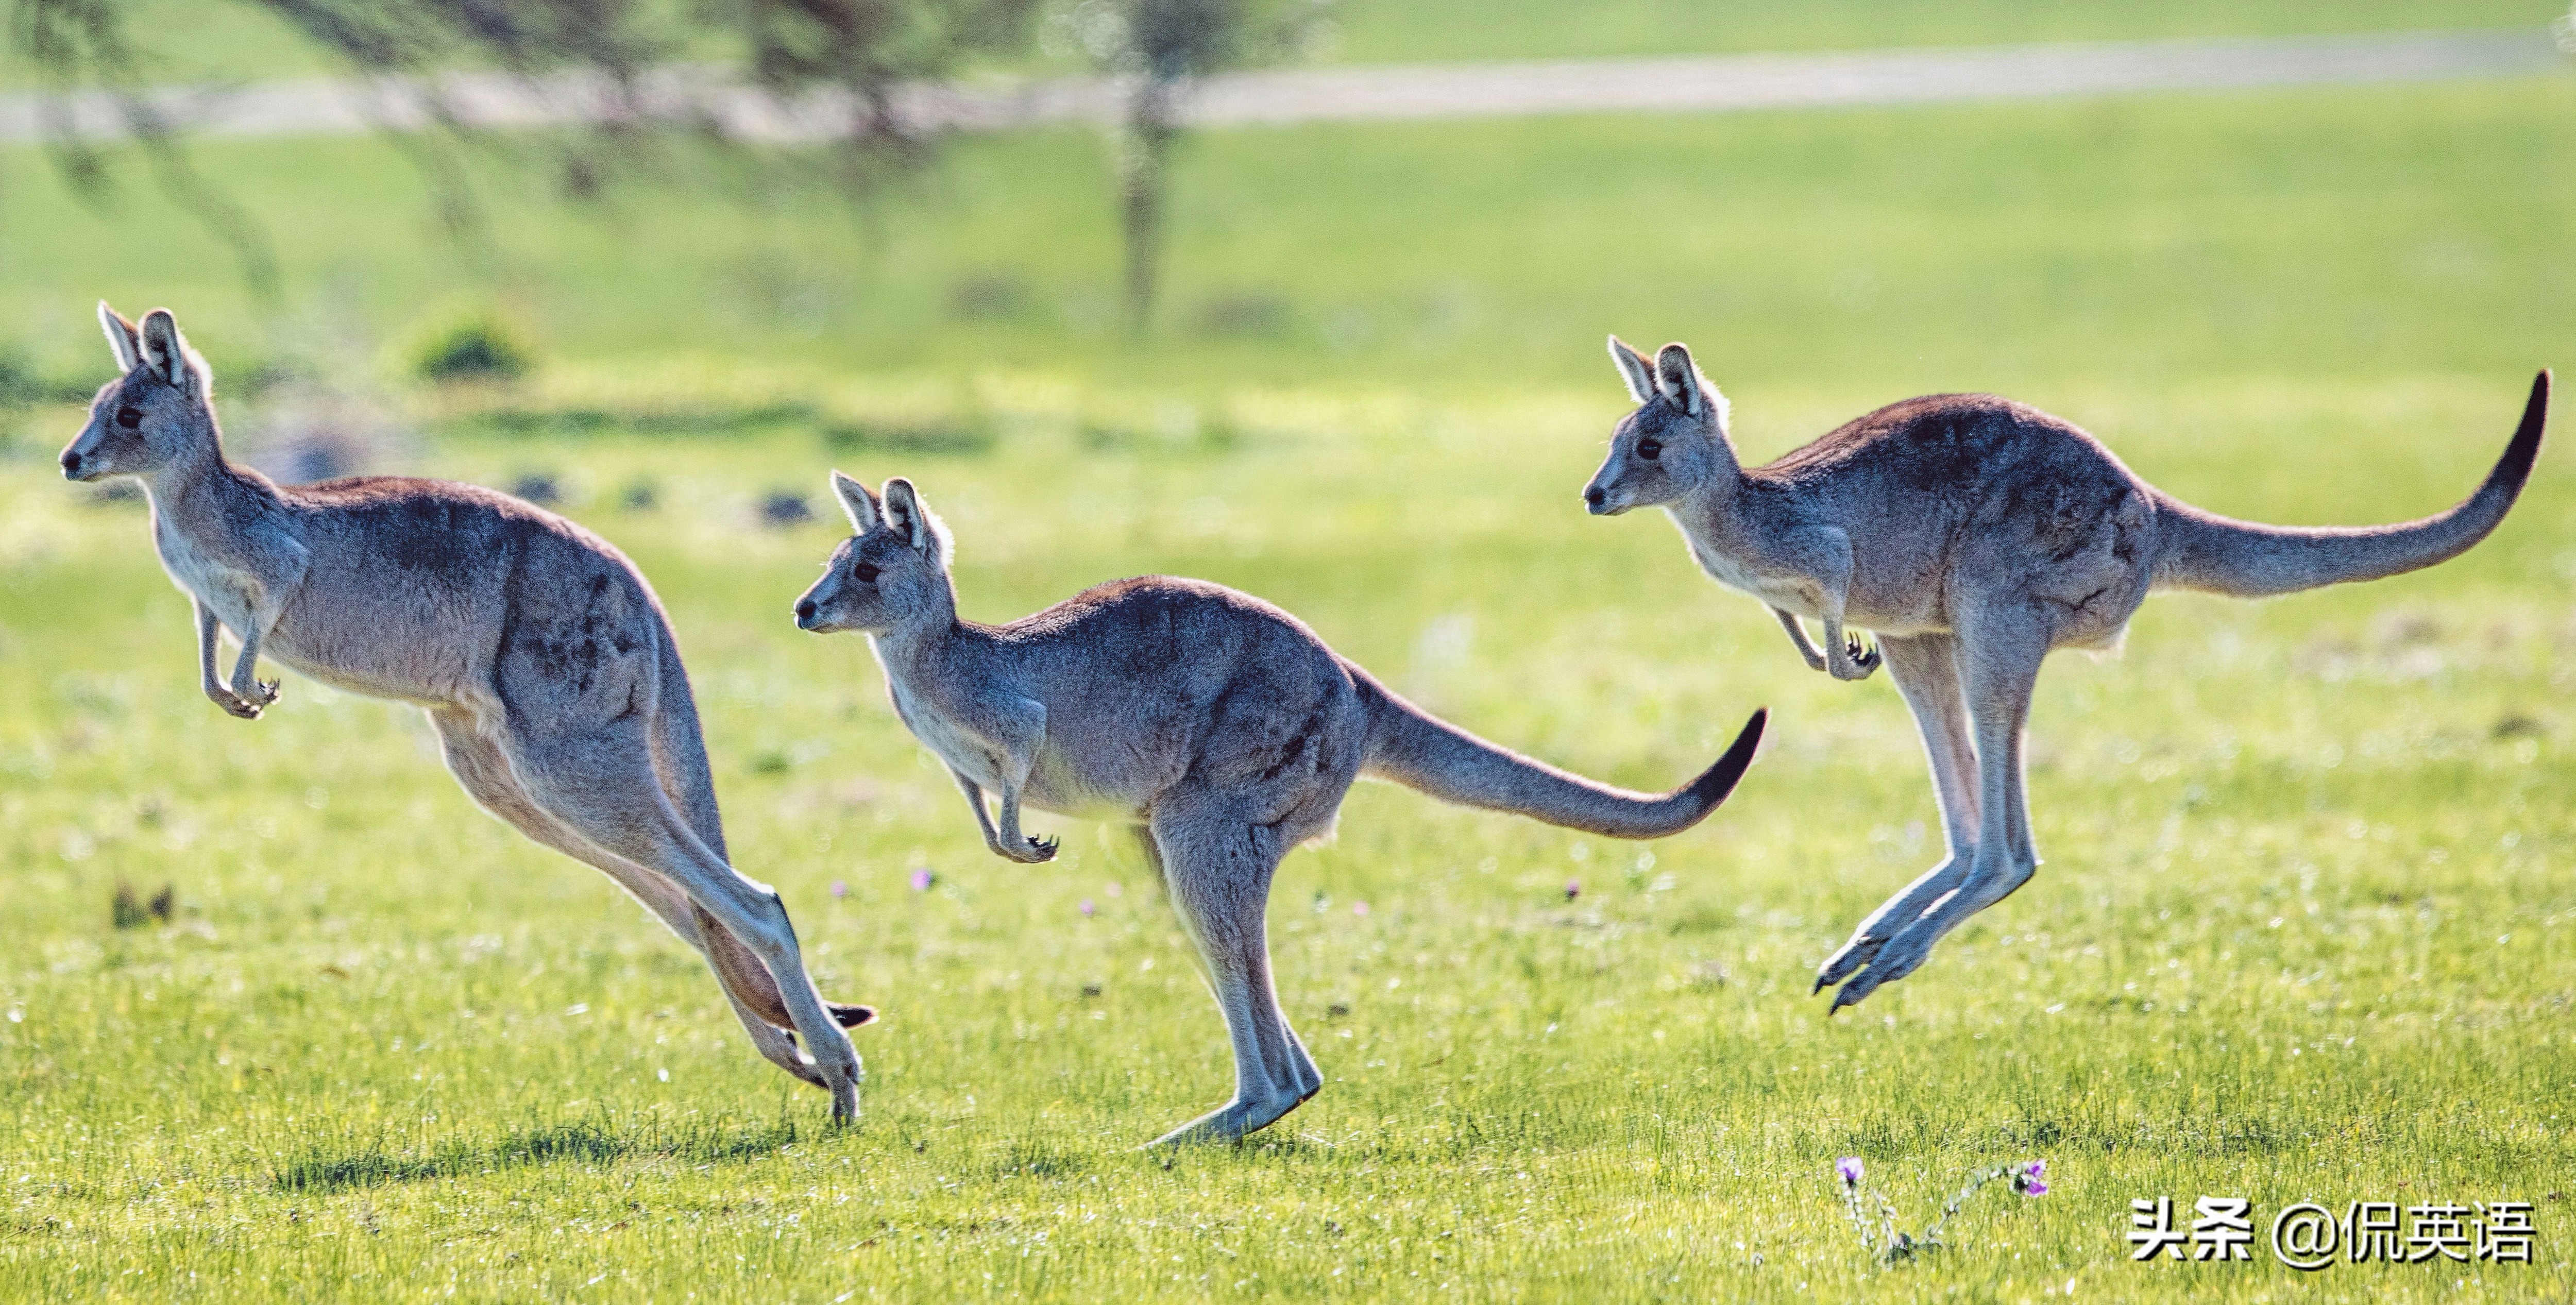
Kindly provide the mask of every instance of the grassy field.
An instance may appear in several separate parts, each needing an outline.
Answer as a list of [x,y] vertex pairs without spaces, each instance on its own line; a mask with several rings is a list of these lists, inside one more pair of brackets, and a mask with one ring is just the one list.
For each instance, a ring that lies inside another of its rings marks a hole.
[[[1699,579],[1664,522],[1585,518],[1575,497],[1620,406],[1599,335],[1692,339],[1761,456],[1916,389],[2002,387],[2087,423],[2149,479],[2213,509],[2284,522],[2396,520],[2449,503],[2502,447],[2531,367],[2576,362],[2576,85],[2547,79],[2478,86],[1885,112],[1229,133],[1192,146],[1171,319],[1140,344],[1083,315],[1112,282],[1095,146],[1065,135],[972,143],[920,198],[840,226],[790,196],[763,213],[635,202],[608,227],[552,210],[509,227],[482,284],[542,327],[550,366],[515,393],[407,398],[411,467],[496,484],[543,472],[656,580],[692,662],[739,862],[783,889],[829,993],[880,1005],[862,1126],[828,1134],[821,1101],[753,1057],[698,962],[593,873],[529,845],[467,805],[414,714],[291,679],[279,709],[245,725],[197,697],[183,600],[156,571],[139,510],[60,484],[46,463],[75,418],[57,407],[18,413],[0,501],[0,1296],[15,1298],[1385,1298],[2533,1299],[2568,1296],[2576,974],[2576,479],[2553,444],[2515,517],[2479,551],[2434,573],[2259,605],[2159,598],[2118,661],[2063,658],[2040,684],[2031,779],[2041,875],[1868,1005],[1829,1022],[1805,982],[1856,919],[1938,855],[1920,753],[1893,690],[1808,674],[1760,609]],[[1248,1147],[1149,1157],[1130,1148],[1224,1096],[1224,1040],[1169,910],[1133,852],[1074,821],[1056,865],[1015,867],[985,856],[946,780],[900,730],[860,642],[798,635],[785,612],[837,535],[827,522],[761,529],[762,494],[819,491],[828,466],[915,478],[956,529],[967,614],[1005,619],[1109,577],[1160,569],[1230,582],[1283,603],[1392,683],[1487,736],[1629,785],[1664,785],[1704,764],[1753,705],[1775,708],[1775,743],[1727,809],[1689,835],[1641,848],[1448,809],[1375,785],[1353,793],[1337,843],[1286,863],[1271,919],[1284,1001],[1328,1075],[1325,1093]],[[351,321],[377,352],[465,269],[417,240],[419,200],[380,149],[350,144],[207,149],[208,167],[244,183],[292,256],[294,320],[262,320],[200,236],[140,197],[108,219],[81,218],[16,154],[0,305],[50,375],[103,377],[88,299],[171,303],[229,374],[296,353],[322,320]],[[2131,1265],[2122,1237],[2131,1198],[2246,1196],[2262,1222],[2295,1200],[2534,1201],[2536,1265]],[[1931,1257],[1880,1270],[1856,1247],[1831,1171],[1851,1153],[1920,1228],[1968,1167],[2046,1157],[2047,1197],[1983,1196]],[[172,921],[112,927],[116,884],[177,890]],[[961,312],[991,280],[1016,280],[1013,313]]]

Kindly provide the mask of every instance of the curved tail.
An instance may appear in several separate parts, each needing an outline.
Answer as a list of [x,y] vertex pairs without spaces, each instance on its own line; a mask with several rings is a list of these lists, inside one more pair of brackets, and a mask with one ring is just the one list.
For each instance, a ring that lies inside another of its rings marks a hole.
[[1652,839],[1677,833],[1698,823],[1725,801],[1752,761],[1767,720],[1767,709],[1757,710],[1722,757],[1690,784],[1659,796],[1606,786],[1499,747],[1434,717],[1382,686],[1358,667],[1346,665],[1371,717],[1362,770],[1453,804],[1524,815],[1554,825],[1624,839]]
[[2434,565],[2466,551],[2492,532],[2513,505],[2533,468],[2546,420],[2552,374],[2544,369],[2535,379],[2521,424],[2505,452],[2476,493],[2445,512],[2408,523],[2370,527],[2289,528],[2244,522],[2212,514],[2159,494],[2155,586],[2247,597],[2284,594],[2337,583],[2377,579]]

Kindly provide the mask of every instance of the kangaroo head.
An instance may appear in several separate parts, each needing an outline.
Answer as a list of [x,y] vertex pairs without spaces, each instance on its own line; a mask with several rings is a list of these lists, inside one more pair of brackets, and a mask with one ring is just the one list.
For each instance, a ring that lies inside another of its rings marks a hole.
[[189,346],[168,309],[151,310],[138,328],[102,301],[97,312],[122,375],[102,387],[91,402],[88,423],[58,459],[68,480],[87,482],[113,475],[146,475],[217,445],[211,398],[211,375],[202,357]]
[[954,597],[949,574],[952,546],[947,528],[927,507],[909,481],[899,477],[886,481],[882,498],[857,481],[834,470],[830,482],[856,533],[833,552],[822,576],[794,605],[798,627],[811,632],[856,631],[881,634],[919,620],[953,620]]
[[1685,345],[1668,343],[1651,363],[1613,335],[1608,347],[1638,407],[1615,427],[1608,456],[1583,493],[1587,509],[1594,515],[1615,515],[1634,508],[1671,503],[1708,484],[1731,478],[1738,468],[1727,430],[1728,400],[1697,369]]

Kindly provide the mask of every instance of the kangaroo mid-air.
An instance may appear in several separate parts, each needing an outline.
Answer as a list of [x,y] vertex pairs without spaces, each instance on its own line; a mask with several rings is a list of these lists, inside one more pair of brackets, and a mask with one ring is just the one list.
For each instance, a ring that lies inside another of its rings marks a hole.
[[[806,972],[790,919],[777,893],[731,867],[689,682],[662,607],[640,573],[612,546],[574,523],[509,496],[458,483],[370,475],[287,487],[225,458],[213,406],[211,374],[165,309],[146,314],[139,328],[100,303],[99,317],[122,373],[95,396],[86,426],[59,458],[69,480],[133,477],[148,495],[154,540],[166,570],[194,602],[202,691],[231,715],[256,720],[277,698],[277,685],[254,678],[261,656],[348,691],[422,705],[438,733],[448,767],[478,804],[538,842],[600,868],[706,956],[759,1051],[787,1071],[830,1092],[836,1120],[855,1115],[861,1064],[844,1030],[872,1018],[870,1008],[824,1003]],[[228,677],[217,676],[218,630],[230,630],[242,647]]]
[[[1869,915],[1817,974],[1816,991],[1840,981],[1834,1011],[1915,970],[1948,930],[2017,889],[2037,868],[2023,793],[2022,740],[2035,678],[2051,649],[2114,647],[2150,590],[2175,588],[2255,598],[2398,574],[2445,561],[2476,544],[2499,524],[2525,484],[2542,439],[2551,377],[2539,373],[2517,432],[2480,489],[2447,512],[2405,524],[2357,528],[2284,528],[2231,520],[2186,505],[2145,483],[2083,429],[2024,405],[1983,394],[1923,396],[1874,411],[1762,467],[1741,467],[1728,434],[1728,403],[1677,343],[1649,361],[1612,336],[1608,348],[1638,407],[1617,425],[1606,460],[1583,493],[1593,515],[1662,505],[1680,528],[1696,561],[1717,582],[1747,592],[1770,607],[1810,666],[1849,681],[1868,677],[1883,659],[1916,721],[1929,758],[1949,856]],[[1801,618],[1822,624],[1823,648],[1811,644]],[[1864,650],[1853,629],[1870,630],[1879,646]]]
[[1057,844],[1021,832],[1022,805],[1129,824],[1172,898],[1210,977],[1233,1047],[1237,1087],[1230,1103],[1163,1136],[1159,1143],[1237,1138],[1272,1123],[1319,1090],[1324,1080],[1280,1009],[1271,976],[1264,912],[1274,870],[1287,851],[1330,832],[1347,789],[1368,773],[1457,804],[1516,813],[1616,838],[1654,839],[1692,827],[1726,799],[1751,761],[1766,717],[1757,711],[1723,756],[1694,782],[1661,797],[1614,789],[1522,757],[1439,721],[1383,687],[1284,610],[1211,583],[1151,576],[1099,586],[1025,619],[994,627],[958,619],[947,532],[905,479],[888,480],[882,497],[835,471],[831,482],[855,529],[793,611],[800,629],[867,633],[901,720],[949,767],[992,851],[1015,862],[1046,862]]

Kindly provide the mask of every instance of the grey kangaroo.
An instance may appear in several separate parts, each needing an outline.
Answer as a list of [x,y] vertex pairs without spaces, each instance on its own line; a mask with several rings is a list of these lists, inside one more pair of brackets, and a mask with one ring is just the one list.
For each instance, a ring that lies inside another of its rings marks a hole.
[[[2237,521],[2192,508],[2146,484],[2084,430],[2024,405],[1985,394],[1923,396],[1877,410],[1761,467],[1741,467],[1728,435],[1728,403],[1677,343],[1649,361],[1612,336],[1609,350],[1638,407],[1616,427],[1607,458],[1583,494],[1595,516],[1662,505],[1709,576],[1766,603],[1810,667],[1850,681],[1868,677],[1884,658],[1928,751],[1948,857],[1868,916],[1819,970],[1815,990],[1840,982],[1835,1011],[1916,970],[1945,933],[2026,883],[2037,867],[2024,800],[2022,742],[2031,693],[2043,659],[2054,648],[2113,648],[2149,591],[2176,588],[2253,598],[2394,575],[2436,564],[2466,551],[2501,523],[2534,465],[2546,418],[2550,373],[2536,378],[2518,431],[2480,489],[2449,511],[2406,524],[2363,528],[2283,528]],[[1822,624],[1823,648],[1810,643],[1802,619]],[[1873,631],[1878,647],[1864,648],[1851,628]]]
[[882,497],[835,471],[831,483],[855,530],[793,610],[800,629],[867,633],[900,718],[949,768],[993,853],[1020,863],[1049,861],[1057,843],[1021,832],[1022,805],[1129,824],[1196,944],[1228,1029],[1237,1083],[1231,1102],[1164,1135],[1156,1144],[1237,1138],[1273,1123],[1320,1089],[1323,1079],[1278,1005],[1266,942],[1265,907],[1275,867],[1289,850],[1330,833],[1346,790],[1364,773],[1458,804],[1515,813],[1616,838],[1653,839],[1691,828],[1725,800],[1751,762],[1766,716],[1757,711],[1722,757],[1692,783],[1659,797],[1610,788],[1512,753],[1436,719],[1386,689],[1285,611],[1220,585],[1158,576],[1097,586],[1033,616],[999,627],[960,621],[950,574],[951,537],[904,478],[887,481]]
[[[278,685],[253,678],[262,655],[346,691],[422,705],[442,742],[446,765],[478,804],[536,841],[601,869],[706,957],[759,1051],[792,1075],[830,1091],[836,1121],[854,1117],[862,1066],[843,1028],[868,1022],[869,1007],[825,1004],[805,971],[790,918],[777,894],[731,867],[689,682],[662,608],[641,574],[611,545],[572,522],[505,495],[459,483],[363,476],[288,488],[227,459],[221,446],[209,371],[166,309],[147,313],[139,329],[101,302],[98,315],[123,375],[98,390],[85,427],[59,458],[67,479],[85,482],[116,475],[140,480],[150,503],[153,538],[167,572],[194,603],[202,691],[231,715],[253,721],[278,699]],[[230,631],[241,646],[227,679],[217,675],[218,630]]]

